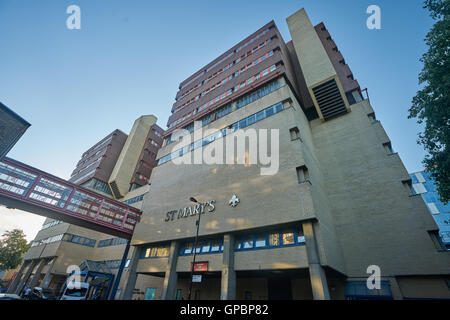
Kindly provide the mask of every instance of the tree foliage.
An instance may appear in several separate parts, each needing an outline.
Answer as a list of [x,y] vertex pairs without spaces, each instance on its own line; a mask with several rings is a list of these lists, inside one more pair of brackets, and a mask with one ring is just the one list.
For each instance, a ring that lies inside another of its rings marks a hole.
[[419,76],[419,82],[423,87],[413,99],[408,118],[417,118],[417,123],[425,123],[425,130],[419,134],[418,144],[423,145],[428,154],[422,162],[435,180],[438,192],[442,201],[446,203],[450,201],[450,78],[450,0],[426,0],[423,7],[428,9],[431,17],[436,21],[424,40],[429,48],[419,61],[423,62],[423,68]]
[[2,235],[2,239],[0,241],[0,270],[14,269],[20,265],[24,254],[29,248],[23,231],[18,229],[11,230]]

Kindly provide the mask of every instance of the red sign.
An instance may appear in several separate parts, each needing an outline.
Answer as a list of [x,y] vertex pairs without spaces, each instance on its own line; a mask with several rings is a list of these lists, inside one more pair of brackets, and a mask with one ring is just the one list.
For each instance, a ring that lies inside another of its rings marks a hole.
[[[208,268],[209,262],[205,261],[207,262],[196,262],[194,266],[194,272],[201,272],[208,271]],[[192,267],[192,262],[191,265]]]

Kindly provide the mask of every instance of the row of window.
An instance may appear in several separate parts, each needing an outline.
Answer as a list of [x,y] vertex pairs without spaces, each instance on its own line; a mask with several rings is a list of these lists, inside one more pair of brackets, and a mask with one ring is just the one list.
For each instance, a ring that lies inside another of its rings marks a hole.
[[100,191],[107,194],[112,195],[112,193],[108,184],[105,182],[95,179],[91,179],[91,180],[84,184],[83,183],[83,187],[90,188],[95,190]]
[[[118,260],[108,260],[104,261],[106,265],[109,269],[119,269],[121,261],[120,259]],[[125,263],[125,264],[124,268],[126,269],[128,268],[130,263],[130,259],[127,259]]]
[[127,242],[127,240],[126,239],[118,238],[110,238],[108,239],[100,240],[98,244],[98,247],[117,246],[116,245],[126,244]]
[[51,222],[43,225],[41,228],[41,230],[45,230],[46,229],[62,223],[62,221],[56,220],[55,220]]
[[[274,51],[270,51],[254,61],[243,67],[239,70],[227,77],[218,82],[211,87],[203,91],[198,95],[187,101],[178,107],[177,110],[184,108],[186,106],[218,88],[223,85],[234,77],[238,76],[253,66],[257,65],[260,62],[273,55]],[[218,75],[222,70],[225,71],[241,61],[241,59],[245,58],[245,54],[244,56],[234,61],[229,65],[225,66],[221,71],[220,69]],[[260,49],[266,45],[270,44],[271,40],[270,38],[262,43],[254,49],[253,53]],[[180,99],[192,91],[190,90],[182,95]]]
[[206,73],[210,71],[217,66],[232,56],[236,53],[237,53],[244,48],[254,42],[268,32],[273,27],[270,27],[265,30],[239,47],[234,50],[211,66],[195,77],[182,86],[179,87],[180,90],[193,82]]
[[168,257],[169,253],[169,245],[163,245],[159,246],[153,246],[146,248],[146,249],[142,257],[140,258],[151,258]]
[[194,115],[203,111],[234,93],[257,80],[276,70],[277,66],[273,65],[265,69],[259,73],[253,76],[246,80],[238,86],[235,87],[209,101],[195,109],[190,113],[181,118],[178,119],[170,124],[169,129],[179,124],[188,118]]
[[246,234],[236,238],[235,243],[235,251],[262,249],[274,248],[288,246],[301,245],[305,245],[305,239],[301,228],[296,229],[287,229],[282,231],[268,232],[259,233],[253,234]]
[[[243,96],[236,100],[236,102],[230,103],[224,106],[219,108],[214,112],[203,117],[198,120],[202,122],[202,127],[207,125],[212,122],[228,114],[233,111],[233,108],[238,109],[268,94],[280,88],[283,84],[281,83],[283,78],[281,78],[270,82],[262,86],[257,90],[249,94]],[[186,126],[184,129],[191,133],[194,131],[194,124],[193,122]],[[170,138],[172,137],[170,135],[166,140],[166,146],[176,141]],[[182,136],[177,137],[180,139]]]
[[96,241],[96,240],[85,237],[80,236],[76,235],[68,234],[64,234],[62,241],[65,241],[74,243],[82,245],[91,247],[95,247]]
[[159,159],[158,166],[171,160],[182,156],[187,153],[196,149],[204,146],[216,140],[229,134],[253,124],[273,115],[283,110],[283,104],[284,103],[280,102],[265,109],[264,109],[257,113],[243,119],[237,122],[232,124],[230,127],[222,129],[202,139],[195,141],[188,146],[179,149]]
[[52,243],[60,241],[65,241],[91,247],[95,247],[96,240],[76,235],[70,234],[61,234],[54,236],[32,242],[31,247],[39,246],[39,245]]
[[[196,250],[196,254],[204,254],[219,253],[223,252],[223,240],[221,239],[209,239],[205,240],[199,240],[197,244]],[[186,242],[181,245],[179,254],[182,255],[190,255],[194,253],[194,242]]]
[[[294,228],[281,231],[272,231],[259,233],[238,235],[235,239],[234,250],[237,251],[264,249],[276,248],[289,246],[304,245],[305,243],[305,239],[301,228]],[[199,240],[195,250],[196,254],[206,254],[223,253],[223,238],[217,238],[215,239],[211,239]],[[179,255],[183,256],[186,255],[192,255],[194,252],[194,241],[190,241],[182,244],[180,247]],[[146,258],[151,256],[151,251],[154,248],[146,250],[150,253],[145,255]]]
[[140,195],[135,197],[124,201],[123,202],[128,205],[131,205],[138,202],[143,201],[144,195]]

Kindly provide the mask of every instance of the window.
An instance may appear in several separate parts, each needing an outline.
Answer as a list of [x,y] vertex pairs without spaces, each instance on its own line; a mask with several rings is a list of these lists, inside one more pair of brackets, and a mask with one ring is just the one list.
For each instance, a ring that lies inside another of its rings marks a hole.
[[210,242],[203,242],[203,244],[201,248],[201,252],[203,253],[207,253],[210,252],[211,246],[210,247]]
[[248,249],[253,248],[253,242],[254,244],[253,236],[246,236],[244,239],[243,243],[243,247],[244,249]]
[[446,250],[446,248],[444,244],[443,244],[440,236],[438,231],[429,231],[429,234],[432,241],[435,247],[438,251]]
[[193,247],[193,243],[186,243],[185,245],[184,252],[182,253],[186,254],[190,254],[194,251],[192,251]]
[[270,233],[269,236],[269,245],[272,246],[279,246],[280,244],[280,242],[279,233]]
[[300,228],[299,228],[296,233],[297,241],[297,243],[305,243],[305,238],[303,232],[304,231]]
[[416,193],[413,187],[412,186],[412,180],[410,179],[408,180],[406,180],[402,181],[402,183],[404,187],[408,193],[408,194],[412,196],[412,195],[416,195]]
[[282,235],[283,245],[293,245],[295,243],[294,238],[294,232],[290,230],[288,231],[284,231]]
[[240,250],[242,248],[242,244],[241,239],[236,239],[235,244],[235,250]]
[[255,241],[255,248],[267,247],[266,246],[266,238],[265,234],[260,235],[256,236]]
[[221,241],[219,240],[213,240],[211,246],[211,252],[217,252],[221,251],[220,249],[221,245]]
[[290,129],[289,128],[290,133],[291,141],[300,139],[300,133],[298,127],[294,127]]
[[383,146],[387,154],[394,154],[394,150],[392,148],[391,142],[385,142],[387,143],[383,143]]
[[303,183],[308,181],[309,183],[309,173],[307,167],[304,165],[296,168],[297,173],[298,183]]

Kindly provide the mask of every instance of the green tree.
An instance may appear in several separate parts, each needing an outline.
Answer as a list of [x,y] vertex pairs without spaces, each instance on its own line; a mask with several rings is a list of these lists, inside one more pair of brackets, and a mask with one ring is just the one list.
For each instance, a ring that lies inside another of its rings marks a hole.
[[408,118],[417,118],[418,123],[425,123],[425,130],[419,134],[418,143],[423,145],[428,154],[422,162],[435,180],[438,192],[442,201],[446,203],[450,201],[450,81],[450,0],[426,0],[423,7],[428,9],[432,18],[436,21],[424,40],[430,49],[423,55],[420,61],[424,64],[423,69],[419,75],[419,82],[423,87],[413,99]]
[[23,230],[15,229],[11,231],[8,231],[2,235],[2,239],[0,241],[0,270],[14,269],[21,264],[23,254],[29,249]]

